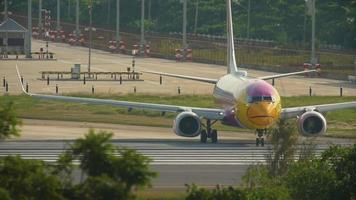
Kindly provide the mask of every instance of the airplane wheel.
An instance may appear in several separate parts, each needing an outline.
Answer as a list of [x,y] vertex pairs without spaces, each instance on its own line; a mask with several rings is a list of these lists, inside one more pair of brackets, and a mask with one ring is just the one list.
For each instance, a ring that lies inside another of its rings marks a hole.
[[202,130],[200,135],[200,139],[201,143],[206,143],[207,141],[207,134],[206,130]]
[[261,138],[261,145],[263,148],[265,141],[264,143],[264,138]]
[[256,146],[258,147],[260,142],[259,138],[256,138]]
[[212,143],[217,143],[218,141],[217,130],[213,129],[211,135]]

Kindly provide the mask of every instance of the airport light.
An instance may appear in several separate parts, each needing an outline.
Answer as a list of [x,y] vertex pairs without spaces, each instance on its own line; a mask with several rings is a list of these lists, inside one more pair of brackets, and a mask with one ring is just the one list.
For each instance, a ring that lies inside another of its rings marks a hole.
[[140,47],[140,54],[143,55],[144,55],[144,47],[145,43],[144,36],[144,25],[145,9],[145,0],[141,0],[141,32]]
[[26,58],[32,58],[31,53],[31,46],[32,30],[32,0],[28,0],[28,24],[27,37],[26,54]]
[[120,38],[120,0],[117,0],[116,11],[116,44],[119,44]]

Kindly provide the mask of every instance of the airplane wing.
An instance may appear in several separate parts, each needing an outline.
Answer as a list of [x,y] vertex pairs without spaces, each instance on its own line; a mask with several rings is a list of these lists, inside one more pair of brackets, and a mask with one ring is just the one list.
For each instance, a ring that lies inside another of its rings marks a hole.
[[[20,82],[22,89],[23,93],[32,97],[49,100],[60,100],[64,101],[82,103],[93,104],[108,105],[120,107],[125,107],[129,109],[145,109],[157,111],[162,112],[174,112],[178,113],[180,112],[189,111],[193,112],[199,116],[205,118],[213,120],[221,120],[225,117],[224,110],[220,109],[207,108],[191,107],[172,105],[145,103],[138,102],[122,101],[104,99],[90,98],[74,97],[66,96],[50,95],[30,93],[26,92],[23,85],[20,80]],[[17,75],[19,79],[21,78],[18,68],[16,64]]]
[[201,77],[190,76],[174,74],[166,73],[151,71],[141,71],[144,73],[154,74],[161,75],[165,76],[178,78],[197,81],[213,84],[215,84],[219,81],[216,79],[212,79]]
[[258,79],[267,80],[273,79],[280,78],[284,77],[289,76],[295,75],[308,73],[312,72],[316,72],[316,70],[307,70],[303,71],[289,73],[279,74],[269,76],[259,77],[258,78]]
[[309,111],[315,111],[323,113],[324,112],[332,111],[336,110],[352,108],[356,108],[356,101],[354,101],[352,102],[337,103],[329,104],[316,105],[308,106],[297,107],[287,108],[283,108],[281,114],[281,118],[291,118],[299,116],[303,114],[304,112]]

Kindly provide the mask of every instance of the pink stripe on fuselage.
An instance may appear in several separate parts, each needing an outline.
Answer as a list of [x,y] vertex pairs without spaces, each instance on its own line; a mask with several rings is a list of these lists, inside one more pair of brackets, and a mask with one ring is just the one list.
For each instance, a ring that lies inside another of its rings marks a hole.
[[271,96],[275,95],[275,91],[274,87],[265,81],[263,80],[258,80],[250,84],[247,88],[247,95],[250,96]]

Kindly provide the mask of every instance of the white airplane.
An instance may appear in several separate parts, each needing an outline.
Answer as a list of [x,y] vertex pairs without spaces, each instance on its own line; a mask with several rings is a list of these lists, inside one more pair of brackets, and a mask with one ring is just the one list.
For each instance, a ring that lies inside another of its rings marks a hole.
[[[327,129],[327,121],[321,113],[335,110],[351,108],[356,108],[356,102],[352,102],[318,105],[287,108],[282,108],[280,96],[275,88],[265,80],[273,79],[315,71],[313,70],[282,74],[275,75],[256,78],[247,78],[247,71],[242,71],[237,68],[235,57],[231,5],[231,0],[227,0],[226,8],[227,12],[227,74],[219,79],[213,79],[173,74],[157,72],[146,72],[160,75],[180,78],[214,84],[215,86],[213,94],[219,107],[215,109],[195,107],[134,102],[87,98],[27,93],[22,84],[22,89],[24,93],[30,96],[43,99],[49,99],[94,104],[102,104],[128,108],[130,109],[146,109],[159,111],[163,113],[168,112],[178,113],[173,124],[173,130],[177,135],[185,137],[195,137],[200,135],[200,139],[202,143],[206,143],[209,137],[214,144],[218,141],[217,130],[212,129],[212,125],[217,121],[227,125],[256,130],[256,145],[264,146],[264,137],[266,130],[274,124],[278,119],[297,118],[297,125],[300,133],[306,136],[315,136],[324,134]],[[16,66],[19,79],[21,74]]]

